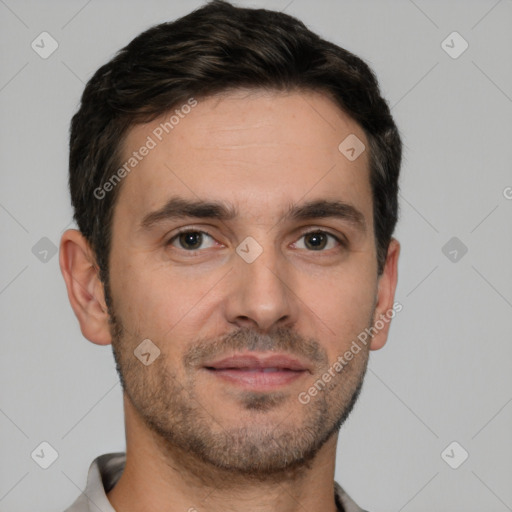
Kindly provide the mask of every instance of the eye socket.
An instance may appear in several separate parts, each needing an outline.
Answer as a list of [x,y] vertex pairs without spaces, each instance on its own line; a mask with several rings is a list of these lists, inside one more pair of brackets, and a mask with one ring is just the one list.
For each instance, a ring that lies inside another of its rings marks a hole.
[[[195,251],[201,246],[205,236],[210,238],[211,240],[215,240],[207,232],[199,230],[183,230],[178,233],[171,238],[167,243],[167,245],[175,246],[173,241],[178,241],[181,247],[178,247],[187,251]],[[186,247],[185,245],[190,243],[194,247]],[[212,244],[210,247],[214,246],[216,244]]]
[[[312,251],[317,252],[325,252],[324,249],[328,250],[336,247],[336,245],[345,247],[345,243],[338,237],[328,232],[322,230],[316,229],[318,230],[313,230],[303,233],[302,234],[299,240],[303,238],[311,237],[310,239],[314,240],[312,247],[313,247]],[[335,242],[334,246],[329,247],[326,249],[329,241],[328,240],[329,236]],[[310,249],[311,245],[303,244],[303,247],[297,247],[303,249]],[[293,245],[297,246],[298,242]]]
[[[201,249],[206,249],[216,246],[216,240],[208,233],[202,230],[184,229],[173,236],[166,244],[190,252],[196,252]],[[299,240],[304,238],[311,237],[310,240],[316,240],[311,244],[302,244],[302,247],[296,247],[301,243],[298,241],[294,243],[295,248],[310,250],[314,252],[324,252],[338,246],[346,247],[346,243],[338,237],[324,230],[316,229],[304,233],[300,236]],[[201,247],[207,236],[212,242],[208,247]],[[331,247],[326,247],[329,243],[329,237],[331,240]],[[175,242],[178,242],[179,247],[176,247]]]

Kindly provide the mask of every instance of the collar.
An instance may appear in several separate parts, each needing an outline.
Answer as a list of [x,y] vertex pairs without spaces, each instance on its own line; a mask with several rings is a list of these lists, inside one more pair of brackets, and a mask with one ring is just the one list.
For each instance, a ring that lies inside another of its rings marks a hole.
[[[116,512],[110,503],[107,497],[107,493],[113,488],[119,479],[124,469],[126,461],[126,452],[116,452],[101,455],[94,459],[89,468],[86,488],[73,504],[64,512],[96,512],[99,510],[102,512]],[[365,512],[350,497],[336,481],[334,483],[336,504],[339,512]]]

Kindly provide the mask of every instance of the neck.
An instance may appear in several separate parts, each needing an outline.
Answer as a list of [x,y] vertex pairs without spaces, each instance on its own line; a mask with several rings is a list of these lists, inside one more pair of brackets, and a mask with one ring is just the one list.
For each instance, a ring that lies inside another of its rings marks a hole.
[[204,512],[256,512],[294,512],[299,509],[315,512],[337,512],[334,497],[334,476],[337,435],[331,437],[322,447],[311,462],[270,475],[244,475],[217,468],[171,445],[146,427],[125,396],[126,465],[122,475],[116,485],[107,495],[116,512],[130,512],[138,510],[175,512]]

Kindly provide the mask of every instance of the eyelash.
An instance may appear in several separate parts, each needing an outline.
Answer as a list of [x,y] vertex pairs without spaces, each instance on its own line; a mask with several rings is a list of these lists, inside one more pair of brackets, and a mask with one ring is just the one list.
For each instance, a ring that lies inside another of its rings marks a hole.
[[[301,233],[299,239],[311,234],[324,234],[329,236],[335,239],[339,243],[342,248],[346,248],[348,245],[346,241],[342,238],[335,235],[327,231],[320,229],[315,229]],[[166,246],[172,245],[173,241],[177,239],[180,235],[188,233],[200,233],[206,235],[211,238],[215,240],[213,236],[207,232],[203,230],[190,228],[185,228],[180,230],[167,241]],[[193,249],[189,250],[181,248],[180,249],[188,253],[196,253],[201,251],[201,249]],[[317,251],[311,250],[308,252],[329,252],[329,250],[321,250]]]

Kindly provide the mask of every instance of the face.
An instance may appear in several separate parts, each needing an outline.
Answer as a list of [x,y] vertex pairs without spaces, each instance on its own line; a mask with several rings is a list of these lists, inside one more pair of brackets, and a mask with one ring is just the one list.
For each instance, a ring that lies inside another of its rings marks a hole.
[[[164,448],[178,447],[202,461],[241,473],[256,475],[282,471],[312,459],[327,440],[333,437],[351,410],[361,386],[368,359],[369,343],[337,372],[332,367],[375,318],[379,291],[367,151],[351,162],[337,147],[351,133],[368,146],[363,130],[323,95],[312,93],[235,92],[199,101],[167,134],[161,126],[171,115],[131,129],[123,145],[126,160],[152,139],[154,144],[123,180],[113,217],[109,288],[112,302],[112,344],[128,403]],[[334,376],[322,387],[317,384],[329,369]],[[133,354],[143,351],[146,365]],[[316,393],[307,393],[317,382]]]

